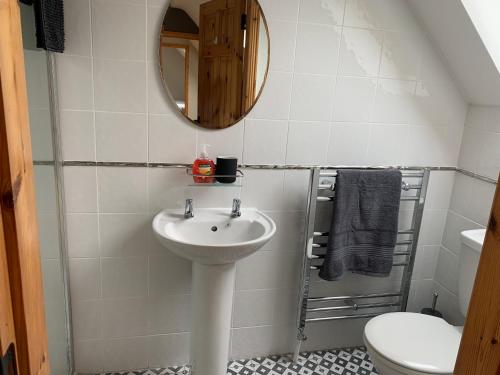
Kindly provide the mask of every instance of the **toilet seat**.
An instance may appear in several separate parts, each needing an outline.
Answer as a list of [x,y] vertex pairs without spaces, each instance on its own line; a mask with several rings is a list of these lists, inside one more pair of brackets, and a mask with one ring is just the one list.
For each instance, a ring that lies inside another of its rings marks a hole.
[[460,331],[442,319],[421,314],[399,312],[380,315],[369,321],[364,329],[364,338],[367,345],[378,355],[394,366],[410,370],[408,373],[441,374],[452,374],[457,356],[461,338]]

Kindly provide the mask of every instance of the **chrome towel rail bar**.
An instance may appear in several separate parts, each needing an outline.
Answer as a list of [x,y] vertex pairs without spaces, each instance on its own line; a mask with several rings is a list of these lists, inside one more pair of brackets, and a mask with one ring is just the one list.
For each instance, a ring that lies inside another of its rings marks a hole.
[[[398,230],[398,236],[409,236],[399,238],[396,244],[398,246],[407,246],[407,249],[394,251],[393,256],[401,259],[393,261],[393,267],[402,267],[402,276],[400,282],[400,289],[396,292],[359,294],[343,296],[335,296],[309,297],[310,289],[315,287],[319,283],[311,283],[311,272],[318,270],[322,267],[321,261],[325,258],[324,252],[328,244],[316,243],[319,237],[329,236],[329,231],[319,231],[315,229],[317,205],[323,202],[330,202],[334,200],[335,182],[331,180],[325,181],[326,178],[336,178],[337,172],[320,168],[312,168],[309,183],[308,202],[306,214],[306,235],[302,263],[301,282],[299,296],[297,326],[297,343],[294,355],[295,360],[298,356],[302,341],[306,339],[304,332],[306,324],[314,322],[335,321],[347,319],[366,319],[391,311],[405,311],[407,306],[412,273],[416,255],[418,235],[419,234],[431,168],[401,168],[403,179],[401,189],[406,192],[411,190],[415,191],[414,195],[402,195],[401,200],[411,202],[411,206],[405,205],[403,210],[413,210],[411,225],[407,228]],[[374,313],[340,315],[343,311],[352,310],[371,309],[379,309]],[[310,304],[335,302],[336,301],[344,301],[347,306],[309,306]],[[376,299],[380,299],[370,303],[357,304],[357,299]],[[320,191],[333,191],[327,196],[319,196]],[[311,317],[307,314],[323,314],[328,316]],[[394,289],[392,281],[386,288]],[[355,168],[359,169],[379,169],[377,168]],[[398,300],[387,300],[390,298]]]
[[377,293],[360,295],[342,296],[315,297],[311,297],[307,298],[308,302],[315,302],[336,301],[350,299],[356,300],[357,299],[362,299],[383,298],[396,297],[400,297],[403,295],[399,292],[397,293]]
[[387,307],[397,307],[402,304],[396,302],[394,303],[379,303],[357,304],[355,303],[351,305],[339,306],[322,307],[310,308],[307,309],[308,312],[317,313],[332,311],[354,310],[355,311],[362,309],[378,308]]

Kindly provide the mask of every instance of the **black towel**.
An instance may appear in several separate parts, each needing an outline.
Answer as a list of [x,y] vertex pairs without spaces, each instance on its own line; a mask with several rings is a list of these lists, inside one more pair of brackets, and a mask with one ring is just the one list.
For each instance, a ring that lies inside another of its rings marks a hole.
[[37,47],[50,51],[57,52],[64,52],[65,37],[64,30],[64,17],[63,0],[19,0],[23,3],[30,5],[34,5],[36,28]]
[[319,274],[321,278],[330,281],[339,280],[345,271],[371,276],[386,277],[391,273],[393,261],[393,254],[397,239],[399,210],[401,195],[402,176],[400,171],[393,169],[386,170],[339,170],[336,177],[333,215],[325,259]]

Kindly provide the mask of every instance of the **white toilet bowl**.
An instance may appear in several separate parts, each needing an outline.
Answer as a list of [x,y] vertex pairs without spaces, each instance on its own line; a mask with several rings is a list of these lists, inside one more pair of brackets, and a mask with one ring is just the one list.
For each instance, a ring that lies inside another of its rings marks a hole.
[[[452,375],[454,368],[460,344],[462,327],[455,327],[440,318],[420,314],[403,312],[397,312],[380,315],[369,321],[365,327],[364,334],[364,341],[375,367],[381,375],[420,375],[441,374]],[[466,231],[461,233],[462,247],[460,257],[458,292],[460,310],[464,316],[466,315],[485,235],[485,229]]]
[[369,321],[364,329],[364,341],[375,367],[382,375],[391,375],[452,374],[461,339],[460,329],[449,324],[442,319],[430,316],[413,313],[397,312],[381,315]]

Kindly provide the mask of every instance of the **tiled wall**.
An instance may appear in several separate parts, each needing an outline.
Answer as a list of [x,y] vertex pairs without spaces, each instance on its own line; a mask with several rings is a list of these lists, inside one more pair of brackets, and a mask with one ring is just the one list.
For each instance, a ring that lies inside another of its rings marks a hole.
[[[450,207],[447,215],[446,224],[434,279],[435,287],[440,294],[441,301],[438,307],[444,312],[449,321],[458,324],[463,323],[464,318],[459,311],[457,297],[459,256],[461,249],[460,232],[464,230],[483,228],[487,225],[495,190],[495,185],[477,180],[457,173],[454,186]],[[459,167],[493,178],[497,180],[500,170],[500,107],[486,107],[470,106],[467,117],[459,163]]]
[[[261,2],[271,30],[271,68],[262,98],[245,120],[226,130],[214,132],[195,128],[179,116],[168,103],[157,72],[156,49],[157,34],[167,0],[70,0],[66,2],[67,52],[57,58],[64,159],[70,160],[178,162],[187,163],[194,160],[199,143],[211,143],[211,154],[234,154],[245,163],[302,164],[371,164],[456,165],[467,107],[434,50],[402,0],[371,1],[367,0],[266,0]],[[151,217],[162,208],[181,207],[186,196],[195,198],[195,207],[218,205],[230,207],[232,198],[240,196],[245,206],[257,206],[277,220],[278,235],[267,247],[238,264],[232,340],[232,357],[292,351],[294,342],[294,322],[307,178],[306,171],[246,171],[243,188],[211,189],[188,188],[189,179],[182,170],[173,169],[65,167],[66,198],[76,364],[78,371],[116,370],[187,363],[189,350],[190,264],[166,252],[155,242],[150,229]],[[449,203],[450,174],[435,172],[432,177],[415,279],[422,282],[421,292],[432,277]],[[360,344],[362,322],[311,325],[306,348]],[[345,287],[369,285],[358,278]],[[411,297],[417,302],[418,291],[414,287]]]

